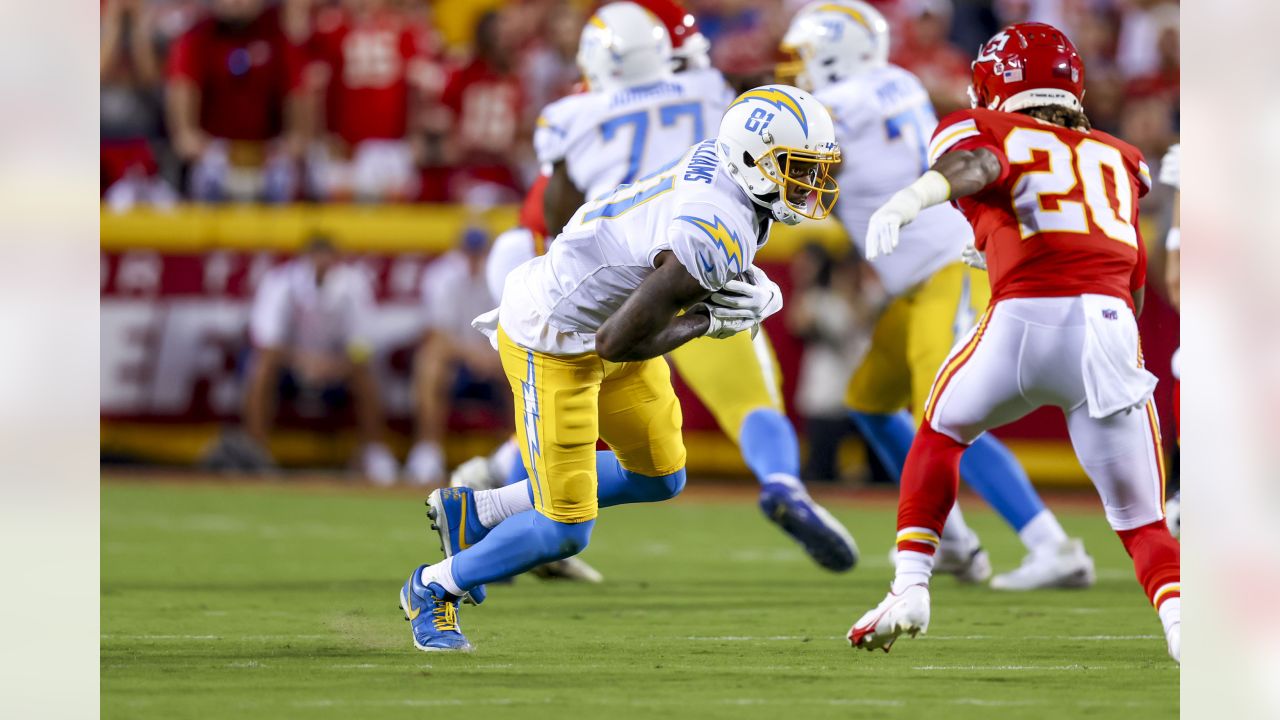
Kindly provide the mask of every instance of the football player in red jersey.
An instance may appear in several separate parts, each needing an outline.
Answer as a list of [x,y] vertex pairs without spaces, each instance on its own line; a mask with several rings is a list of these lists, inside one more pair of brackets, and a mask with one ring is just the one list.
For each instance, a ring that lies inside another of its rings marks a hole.
[[930,614],[928,585],[940,531],[956,496],[960,455],[981,433],[1013,421],[1044,405],[1062,408],[1078,459],[1101,495],[1108,520],[1133,559],[1137,575],[1163,624],[1171,657],[1180,659],[1179,547],[1163,521],[1164,467],[1152,393],[1157,380],[1142,365],[1136,314],[1141,311],[1146,275],[1145,249],[1138,228],[1137,198],[1146,193],[1152,181],[1138,149],[1091,127],[1081,105],[1085,67],[1067,36],[1049,25],[1024,22],[1004,29],[983,45],[972,67],[971,110],[955,112],[940,121],[930,146],[931,169],[884,204],[867,223],[867,256],[893,252],[901,226],[913,220],[922,208],[953,200],[973,225],[976,245],[965,256],[989,269],[993,300],[979,323],[954,350],[937,375],[903,473],[898,520],[896,576],[887,598],[853,625],[848,638],[855,647],[888,649],[899,635],[926,631]]

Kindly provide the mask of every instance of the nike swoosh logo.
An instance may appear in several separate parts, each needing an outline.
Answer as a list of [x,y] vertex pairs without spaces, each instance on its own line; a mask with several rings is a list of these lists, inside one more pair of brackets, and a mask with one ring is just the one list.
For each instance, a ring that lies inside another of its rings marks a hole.
[[715,267],[714,263],[708,261],[704,255],[699,254],[699,260],[701,261],[704,271],[709,272],[713,271]]
[[459,538],[458,538],[460,550],[466,550],[470,545],[465,541],[467,514],[467,495],[462,493],[461,520],[459,530]]
[[407,616],[410,621],[414,620],[419,616],[421,611],[421,607],[414,608],[411,599],[410,602],[410,608],[407,612]]

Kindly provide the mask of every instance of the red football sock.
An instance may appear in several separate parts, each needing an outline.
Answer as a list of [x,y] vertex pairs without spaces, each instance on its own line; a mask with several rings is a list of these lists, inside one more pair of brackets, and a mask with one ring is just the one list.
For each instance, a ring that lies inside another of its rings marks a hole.
[[959,479],[959,462],[967,446],[933,430],[926,421],[917,432],[904,466],[900,487],[897,547],[900,552],[911,551],[933,555],[945,521],[955,502]]
[[1180,545],[1171,535],[1165,523],[1161,520],[1130,530],[1116,531],[1133,560],[1137,577],[1152,604],[1158,609],[1165,600],[1180,597]]

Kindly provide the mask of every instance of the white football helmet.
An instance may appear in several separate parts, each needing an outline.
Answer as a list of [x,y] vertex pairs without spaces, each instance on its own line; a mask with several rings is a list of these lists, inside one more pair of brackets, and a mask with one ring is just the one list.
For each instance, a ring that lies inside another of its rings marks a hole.
[[609,92],[624,88],[655,82],[671,75],[673,64],[671,39],[665,27],[652,13],[632,2],[615,2],[601,7],[588,21],[581,34],[577,62],[591,90]]
[[734,180],[756,204],[770,208],[776,219],[787,224],[798,224],[803,218],[821,219],[829,215],[838,196],[838,187],[830,171],[840,159],[833,121],[826,107],[805,91],[786,85],[766,85],[745,92],[731,103],[722,119],[717,137],[720,161]]
[[795,58],[789,66],[785,64],[779,67],[779,77],[795,76],[798,83],[812,90],[818,90],[869,69],[887,64],[889,53],[889,28],[884,16],[873,7],[859,0],[822,0],[805,5],[794,17],[781,45],[781,50]]

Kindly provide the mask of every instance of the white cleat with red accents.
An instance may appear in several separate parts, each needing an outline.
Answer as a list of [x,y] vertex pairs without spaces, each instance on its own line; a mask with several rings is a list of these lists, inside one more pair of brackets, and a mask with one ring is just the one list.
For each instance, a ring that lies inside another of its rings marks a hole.
[[928,587],[922,583],[907,587],[900,595],[891,591],[879,605],[862,616],[849,631],[848,638],[852,647],[870,650],[882,649],[887,653],[898,637],[904,634],[914,637],[920,633],[926,633],[930,618],[930,599]]

